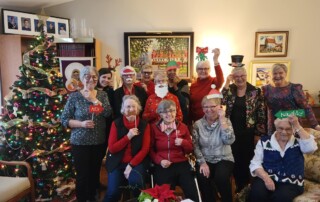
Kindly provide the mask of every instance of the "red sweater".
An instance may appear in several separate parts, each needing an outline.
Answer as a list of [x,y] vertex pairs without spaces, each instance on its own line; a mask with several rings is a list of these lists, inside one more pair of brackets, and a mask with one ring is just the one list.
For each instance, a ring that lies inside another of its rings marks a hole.
[[[149,91],[146,92],[148,96],[149,96],[155,93],[155,85],[153,81],[149,81],[147,85],[147,90]],[[141,81],[138,82],[134,84],[134,85],[142,87],[141,82]]]
[[[113,121],[111,128],[108,143],[108,148],[111,153],[116,153],[122,150],[126,150],[125,151],[122,161],[124,163],[130,163],[132,166],[136,166],[141,163],[148,153],[150,148],[150,128],[149,123],[146,127],[144,132],[144,136],[141,150],[133,157],[131,154],[131,146],[130,141],[127,135],[126,135],[122,138],[118,140],[117,137],[117,129],[115,124]],[[129,130],[135,127],[135,122],[129,122],[123,115],[123,120],[125,127]],[[136,124],[139,125],[139,116],[137,116],[136,120]]]
[[[181,122],[177,122],[177,130],[173,130],[168,136],[165,132],[161,132],[159,125],[159,123],[155,123],[151,125],[151,143],[150,154],[151,158],[155,164],[160,164],[161,160],[168,160],[174,163],[182,162],[188,160],[185,155],[193,152],[193,146],[190,134],[187,126]],[[181,146],[175,146],[175,140],[176,136],[183,139]]]
[[183,116],[178,98],[173,94],[168,92],[168,94],[163,98],[158,97],[156,94],[154,94],[148,97],[142,117],[145,120],[150,123],[154,123],[160,119],[160,116],[156,113],[158,105],[161,101],[165,99],[174,101],[176,105],[176,112],[177,110],[176,118],[178,121],[182,121],[183,120]]
[[201,102],[204,96],[208,95],[211,89],[211,85],[214,84],[216,85],[216,90],[220,90],[224,81],[223,73],[221,68],[220,65],[216,65],[218,66],[215,66],[216,77],[213,77],[209,76],[208,78],[200,80],[199,77],[196,82],[192,83],[190,89],[190,116],[193,121],[194,121],[198,120],[204,116],[203,110],[202,109]]

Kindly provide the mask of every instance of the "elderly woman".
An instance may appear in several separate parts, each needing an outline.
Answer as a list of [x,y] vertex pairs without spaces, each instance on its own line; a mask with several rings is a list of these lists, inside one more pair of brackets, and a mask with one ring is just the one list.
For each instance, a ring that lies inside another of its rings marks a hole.
[[140,81],[135,83],[134,85],[142,87],[146,92],[148,96],[149,96],[155,93],[155,85],[153,81],[152,75],[153,73],[153,69],[151,65],[143,65],[141,69],[141,79]]
[[147,167],[150,163],[147,157],[150,147],[150,128],[146,121],[139,118],[139,114],[142,109],[138,98],[134,95],[125,95],[122,101],[121,112],[123,116],[115,120],[112,124],[108,144],[109,147],[107,155],[106,166],[108,174],[108,186],[104,201],[105,202],[116,202],[120,199],[121,193],[121,187],[125,186],[127,181],[133,192],[134,197],[138,197],[142,188],[144,188],[145,176]]
[[196,67],[196,71],[198,75],[196,82],[192,83],[190,89],[190,117],[192,121],[194,121],[198,120],[203,117],[204,114],[202,110],[201,105],[202,98],[208,94],[210,92],[212,83],[213,84],[215,84],[217,89],[219,90],[224,82],[224,79],[222,70],[218,61],[218,60],[220,54],[220,50],[216,48],[212,51],[214,54],[213,61],[214,59],[214,66],[216,77],[211,77],[210,74],[210,62],[207,60],[198,62],[197,66]]
[[199,201],[196,187],[194,179],[190,170],[190,165],[186,156],[184,155],[191,153],[193,149],[191,137],[187,126],[181,122],[176,120],[176,104],[171,100],[162,100],[157,107],[157,112],[161,118],[157,123],[152,124],[151,129],[151,146],[150,155],[155,165],[155,183],[159,185],[166,184],[171,184],[171,189],[175,189],[175,185],[180,185],[184,193],[185,197],[195,201]]
[[297,196],[303,193],[304,177],[304,153],[311,153],[318,149],[313,136],[308,134],[299,124],[297,117],[292,115],[287,118],[281,119],[276,119],[274,123],[276,127],[276,131],[270,136],[263,136],[257,144],[255,151],[255,155],[250,164],[250,171],[255,178],[254,179],[251,186],[251,192],[249,196],[250,201],[254,202],[257,201],[261,202],[265,201],[290,202]]
[[[106,121],[107,117],[111,116],[111,108],[109,103],[107,94],[104,92],[95,90],[98,80],[98,73],[94,67],[84,66],[80,72],[80,81],[84,84],[84,88],[78,92],[75,92],[70,94],[61,117],[62,123],[65,127],[71,127],[71,135],[72,153],[74,161],[74,165],[76,170],[76,193],[77,201],[84,202],[88,200],[95,200],[97,177],[100,173],[101,157],[100,159],[101,153],[105,152],[105,148],[104,144],[106,136]],[[90,107],[99,105],[103,109],[98,113],[90,113]]]
[[288,69],[286,65],[277,63],[273,65],[272,70],[272,83],[262,87],[262,91],[264,95],[267,107],[268,107],[268,134],[271,135],[275,130],[273,123],[275,118],[275,114],[280,110],[285,111],[285,110],[304,109],[305,111],[306,117],[309,121],[311,127],[317,130],[320,130],[320,126],[316,119],[311,107],[308,103],[305,95],[302,89],[302,84],[295,84],[291,83],[286,80]]
[[202,201],[207,202],[215,201],[215,191],[213,184],[215,184],[223,202],[232,202],[232,193],[230,177],[232,176],[234,161],[230,145],[235,141],[235,137],[231,123],[229,119],[225,117],[225,113],[221,105],[221,94],[211,94],[204,97],[201,104],[205,115],[199,120],[194,123],[192,136],[193,138],[194,152],[198,163],[197,176],[202,197]]
[[[236,137],[235,142],[231,145],[233,154],[235,161],[233,173],[236,185],[236,192],[240,192],[249,182],[250,178],[249,164],[254,154],[254,139],[266,134],[266,117],[264,101],[260,88],[257,88],[247,82],[247,75],[245,67],[235,67],[227,78],[224,88],[222,90],[223,98],[222,102],[226,105],[226,117],[230,118],[234,131]],[[234,83],[230,85],[231,81]]]

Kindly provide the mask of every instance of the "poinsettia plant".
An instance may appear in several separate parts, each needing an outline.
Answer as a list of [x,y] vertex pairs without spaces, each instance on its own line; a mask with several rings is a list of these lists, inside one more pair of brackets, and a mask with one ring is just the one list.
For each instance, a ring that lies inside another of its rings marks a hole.
[[177,200],[173,190],[170,190],[170,185],[166,184],[164,184],[160,186],[157,185],[153,188],[142,190],[140,196],[139,194],[138,201],[141,202],[176,202]]

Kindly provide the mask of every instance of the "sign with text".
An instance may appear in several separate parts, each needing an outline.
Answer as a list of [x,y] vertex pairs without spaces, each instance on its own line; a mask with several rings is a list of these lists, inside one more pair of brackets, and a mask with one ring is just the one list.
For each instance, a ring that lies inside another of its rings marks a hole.
[[291,115],[294,115],[298,117],[304,118],[305,116],[305,110],[303,109],[297,109],[299,110],[295,110],[281,111],[281,110],[276,113],[275,116],[276,117],[282,119],[282,118],[286,118]]
[[90,105],[90,110],[89,108],[90,113],[98,114],[102,112],[103,111],[103,107],[100,105]]

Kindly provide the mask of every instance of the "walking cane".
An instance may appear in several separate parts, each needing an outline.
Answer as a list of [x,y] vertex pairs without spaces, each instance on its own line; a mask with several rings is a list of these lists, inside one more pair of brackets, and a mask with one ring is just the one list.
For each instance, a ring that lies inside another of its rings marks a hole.
[[194,174],[194,180],[196,185],[199,201],[200,202],[202,202],[201,196],[198,183],[196,176],[196,171],[195,164],[196,160],[195,156],[191,153],[187,155],[186,155],[188,159],[189,163],[191,166],[191,170]]

